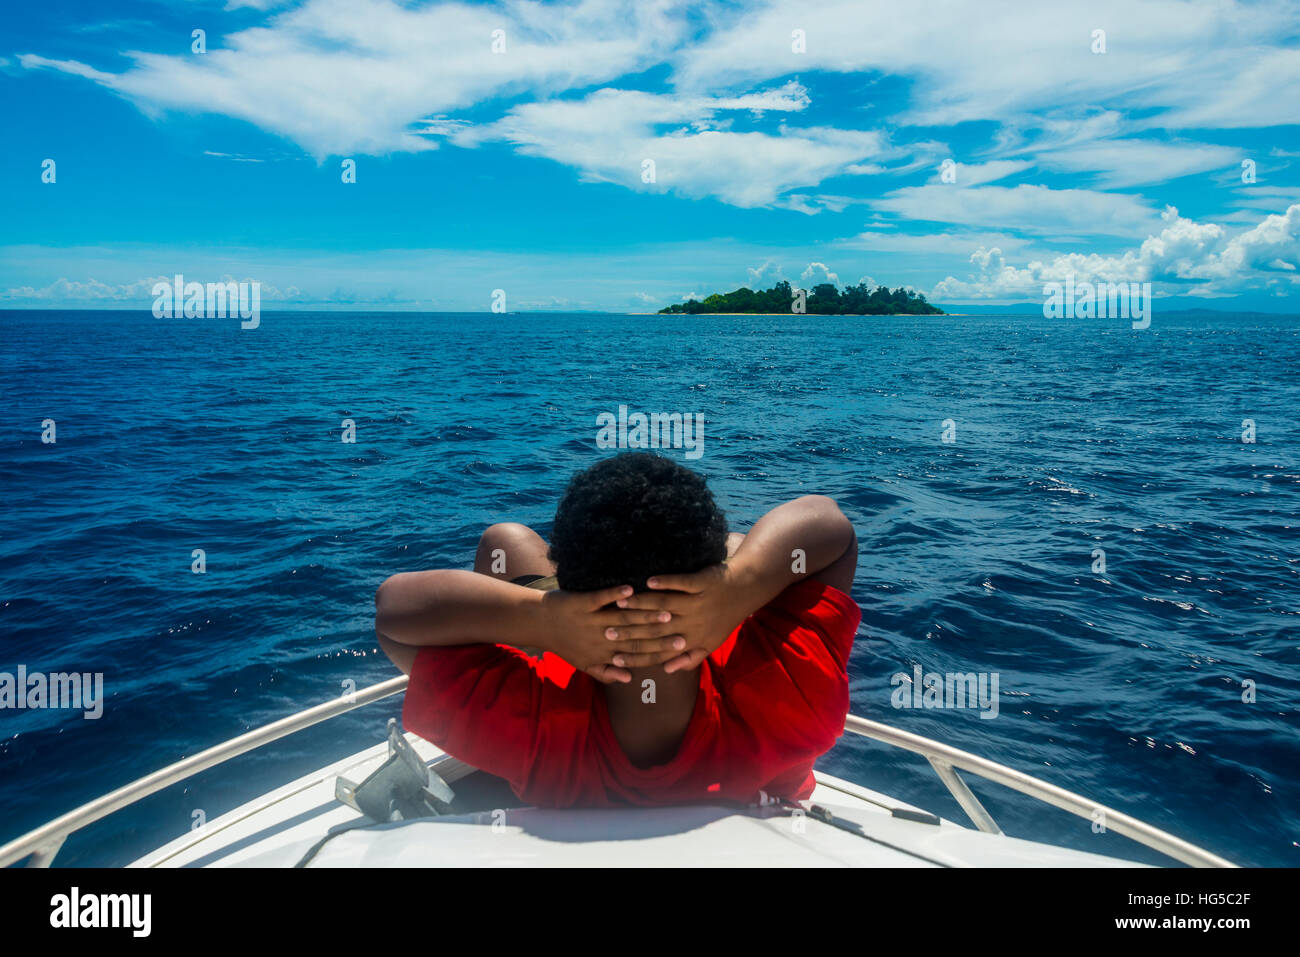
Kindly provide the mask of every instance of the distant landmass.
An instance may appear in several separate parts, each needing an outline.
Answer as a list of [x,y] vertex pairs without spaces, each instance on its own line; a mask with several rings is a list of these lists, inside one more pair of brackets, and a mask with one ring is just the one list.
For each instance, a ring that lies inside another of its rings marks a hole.
[[693,299],[661,309],[660,314],[741,313],[767,313],[825,315],[944,315],[944,311],[928,303],[923,295],[904,288],[891,290],[884,286],[871,287],[864,283],[847,287],[842,291],[833,283],[818,284],[804,294],[804,309],[799,311],[795,304],[802,290],[793,290],[789,282],[781,281],[770,289],[758,291],[743,287],[728,293],[715,293],[701,301]]

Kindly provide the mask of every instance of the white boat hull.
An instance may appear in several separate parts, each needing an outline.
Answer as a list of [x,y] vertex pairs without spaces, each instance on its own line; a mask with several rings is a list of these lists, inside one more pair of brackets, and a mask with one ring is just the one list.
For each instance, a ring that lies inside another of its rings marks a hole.
[[[335,780],[341,775],[354,781],[363,779],[387,757],[387,744],[381,744],[299,779],[211,821],[132,863],[136,867],[294,867],[309,854],[308,867],[679,866],[793,867],[964,867],[1144,866],[1134,862],[975,830],[941,818],[937,824],[895,817],[893,809],[920,810],[891,797],[817,771],[817,788],[805,806],[817,805],[860,833],[829,824],[816,816],[772,808],[736,809],[712,805],[617,809],[507,808],[376,826],[335,798]],[[422,759],[435,765],[452,786],[474,769],[448,758],[430,744],[409,733],[406,737]],[[335,828],[354,827],[322,841]]]

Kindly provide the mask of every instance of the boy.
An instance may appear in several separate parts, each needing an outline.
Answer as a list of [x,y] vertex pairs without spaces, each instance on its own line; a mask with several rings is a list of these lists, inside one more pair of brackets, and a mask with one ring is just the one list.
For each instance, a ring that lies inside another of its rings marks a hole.
[[[492,525],[481,538],[473,571],[443,570],[393,575],[376,595],[376,633],[385,652],[411,678],[403,709],[403,725],[463,761],[507,780],[522,802],[549,807],[647,805],[725,800],[750,804],[766,796],[806,799],[814,787],[812,764],[840,736],[848,709],[847,661],[861,612],[848,595],[856,569],[857,543],[853,528],[831,498],[809,495],[772,509],[745,535],[731,534],[702,477],[665,457],[634,451],[601,462],[573,478],[556,512],[551,546],[522,524]],[[537,646],[540,660],[510,646]],[[542,590],[554,574],[559,589]]]

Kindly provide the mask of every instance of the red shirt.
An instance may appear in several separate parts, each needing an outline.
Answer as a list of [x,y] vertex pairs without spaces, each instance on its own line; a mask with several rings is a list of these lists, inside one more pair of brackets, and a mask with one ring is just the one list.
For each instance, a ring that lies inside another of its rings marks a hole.
[[504,778],[522,801],[545,807],[655,805],[725,799],[752,804],[763,790],[768,795],[805,799],[814,789],[813,764],[841,735],[849,705],[847,661],[862,612],[849,596],[814,579],[797,582],[745,621],[699,667],[700,683],[693,714],[675,757],[666,764],[640,769],[628,760],[612,731],[602,684],[549,652],[539,660],[497,643],[423,647],[415,659],[403,708],[403,726],[477,768]]

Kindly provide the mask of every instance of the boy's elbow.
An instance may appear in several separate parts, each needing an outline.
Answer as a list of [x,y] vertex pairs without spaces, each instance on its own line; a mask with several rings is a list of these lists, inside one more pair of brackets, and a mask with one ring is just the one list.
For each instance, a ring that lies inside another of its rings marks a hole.
[[379,585],[376,590],[374,599],[375,607],[376,626],[378,631],[382,619],[392,604],[392,594],[395,589],[395,581],[400,575],[392,575]]
[[389,577],[378,586],[375,595],[375,627],[377,632],[392,637],[391,629],[399,615],[404,604],[408,599],[410,573],[398,573]]
[[795,500],[805,507],[819,515],[843,517],[843,513],[835,499],[827,495],[821,494],[808,494]]
[[845,515],[835,499],[826,495],[816,494],[801,497],[798,501],[804,504],[819,523],[841,535],[848,541],[855,533],[850,519]]
[[430,614],[454,583],[452,579],[457,573],[448,569],[394,574],[381,583],[375,594],[375,627],[377,632],[399,642],[404,642],[403,632],[408,632],[422,621],[427,621]]

